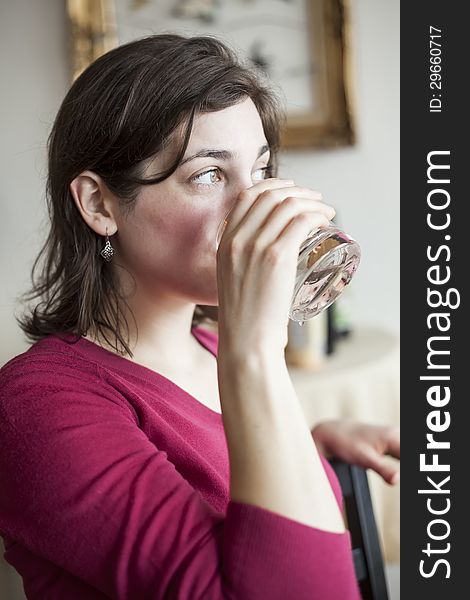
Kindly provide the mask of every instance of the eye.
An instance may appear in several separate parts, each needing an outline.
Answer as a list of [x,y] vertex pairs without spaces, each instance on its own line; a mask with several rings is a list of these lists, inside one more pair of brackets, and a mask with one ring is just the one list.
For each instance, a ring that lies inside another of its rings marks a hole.
[[[213,180],[212,175],[220,173],[220,170],[217,168],[212,168],[205,171],[191,178],[190,181],[197,183],[200,185],[204,185],[209,186],[219,182]],[[208,176],[205,181],[201,178]]]
[[[191,183],[195,183],[198,185],[207,186],[211,186],[221,182],[222,181],[221,172],[218,167],[214,167],[196,175],[190,179]],[[261,181],[267,177],[271,177],[272,168],[271,164],[266,167],[262,167],[254,172],[253,177],[253,181]]]
[[272,173],[272,166],[268,165],[269,166],[263,167],[254,172],[260,172],[262,173],[262,177],[259,179],[262,180],[271,177]]

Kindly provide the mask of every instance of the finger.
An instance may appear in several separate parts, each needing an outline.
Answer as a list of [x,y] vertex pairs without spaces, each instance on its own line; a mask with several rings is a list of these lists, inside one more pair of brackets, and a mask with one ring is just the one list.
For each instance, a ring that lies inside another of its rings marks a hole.
[[280,230],[277,237],[271,245],[274,248],[278,248],[287,254],[290,250],[296,254],[298,253],[300,246],[309,233],[313,232],[320,228],[328,227],[329,223],[329,219],[319,212],[305,212],[295,216],[288,224],[283,226],[284,220],[281,220],[278,216],[272,220],[265,232],[266,236],[275,235],[276,231]]
[[239,194],[237,200],[225,218],[227,224],[225,228],[227,232],[232,231],[240,221],[254,201],[256,200],[259,195],[271,189],[288,187],[292,188],[295,187],[293,180],[286,180],[274,178],[269,178],[259,182],[251,187],[244,190]]
[[362,466],[366,468],[370,468],[376,472],[388,483],[392,485],[396,483],[399,479],[399,467],[393,464],[382,455],[381,455],[372,447],[368,446],[368,447],[363,448]]
[[263,222],[273,210],[274,210],[281,204],[287,201],[301,204],[300,199],[305,199],[310,202],[314,201],[317,208],[331,219],[335,213],[334,208],[323,202],[323,197],[321,193],[310,189],[298,186],[288,186],[286,187],[266,190],[257,196],[247,209],[246,213],[242,217],[239,222],[239,228],[243,227],[245,223],[257,221],[259,223]]
[[261,189],[257,186],[247,189],[239,195],[240,201],[236,205],[230,217],[227,227],[230,231],[236,231],[245,230],[242,235],[243,239],[248,239],[260,226],[275,207],[290,197],[304,198],[317,201],[317,205],[320,211],[324,211],[332,219],[335,213],[334,209],[322,202],[322,193],[310,189],[292,185],[284,185],[280,186],[275,184],[267,189]]
[[306,221],[311,222],[312,228],[316,229],[323,224],[328,225],[329,219],[333,217],[335,213],[334,209],[320,201],[310,198],[290,196],[274,205],[274,210],[270,206],[271,202],[267,203],[254,205],[244,218],[234,233],[240,241],[246,241],[254,238],[257,248],[262,249],[277,240],[285,228],[292,220],[302,214],[316,216],[312,221],[307,215]]

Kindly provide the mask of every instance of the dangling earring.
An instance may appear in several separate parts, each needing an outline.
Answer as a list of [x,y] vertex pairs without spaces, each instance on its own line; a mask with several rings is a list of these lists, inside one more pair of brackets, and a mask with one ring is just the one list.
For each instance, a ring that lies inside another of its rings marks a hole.
[[114,253],[114,250],[109,240],[109,237],[107,233],[107,227],[106,229],[106,234],[105,238],[106,240],[105,245],[101,251],[100,252],[101,256],[108,262],[110,262]]

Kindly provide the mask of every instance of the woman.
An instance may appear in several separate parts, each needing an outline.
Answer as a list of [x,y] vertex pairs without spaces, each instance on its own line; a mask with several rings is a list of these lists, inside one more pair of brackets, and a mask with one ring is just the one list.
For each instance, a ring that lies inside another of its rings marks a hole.
[[[0,499],[0,531],[6,544],[5,558],[21,573],[28,598],[221,599],[358,598],[348,533],[342,520],[340,490],[332,470],[316,448],[377,469],[390,483],[396,474],[383,461],[384,453],[398,454],[398,435],[395,430],[341,422],[321,424],[310,433],[286,369],[287,314],[293,290],[299,244],[310,230],[325,226],[335,213],[316,192],[275,177],[281,113],[274,96],[260,76],[239,64],[228,48],[215,38],[164,34],[126,44],[97,59],[76,81],[63,101],[50,136],[48,190],[51,225],[48,239],[33,269],[34,286],[29,298],[41,300],[19,322],[33,345],[1,369],[1,475],[5,490]],[[199,325],[204,312],[218,305],[218,334]],[[215,236],[222,217],[235,205],[216,253]],[[40,256],[46,260],[38,278],[34,277]]]

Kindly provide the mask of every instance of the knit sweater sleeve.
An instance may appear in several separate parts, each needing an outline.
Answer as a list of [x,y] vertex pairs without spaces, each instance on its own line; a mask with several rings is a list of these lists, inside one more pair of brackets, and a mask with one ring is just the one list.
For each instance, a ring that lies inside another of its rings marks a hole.
[[86,378],[56,364],[53,369],[37,360],[26,369],[19,370],[12,364],[2,371],[0,399],[0,478],[3,484],[0,499],[0,532],[110,598],[122,599],[237,600],[339,599],[350,600],[359,598],[352,560],[349,533],[332,533],[313,528],[256,506],[230,501],[226,514],[218,513],[177,471],[165,452],[154,446],[140,428],[137,416],[130,405],[100,378],[98,369]]

